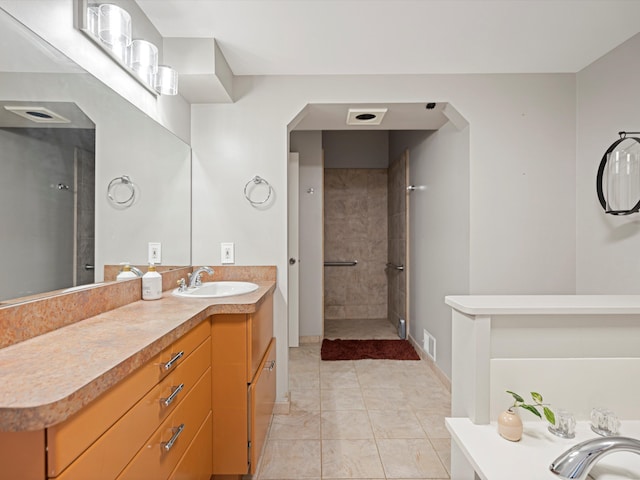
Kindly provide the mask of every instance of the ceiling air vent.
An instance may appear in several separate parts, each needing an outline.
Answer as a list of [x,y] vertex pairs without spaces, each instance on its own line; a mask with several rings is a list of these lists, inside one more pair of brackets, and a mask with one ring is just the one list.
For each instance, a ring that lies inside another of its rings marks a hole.
[[346,123],[349,125],[380,125],[388,109],[386,108],[379,108],[377,109],[349,109]]
[[44,107],[32,106],[4,106],[5,109],[15,114],[37,123],[70,123],[70,120]]

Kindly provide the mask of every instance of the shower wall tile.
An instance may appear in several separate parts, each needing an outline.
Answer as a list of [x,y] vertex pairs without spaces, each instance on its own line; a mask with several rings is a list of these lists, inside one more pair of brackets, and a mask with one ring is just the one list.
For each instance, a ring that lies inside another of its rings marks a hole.
[[388,208],[388,258],[390,263],[406,266],[404,271],[389,269],[387,273],[388,281],[388,318],[394,325],[399,318],[406,318],[406,281],[408,273],[408,267],[406,246],[407,184],[406,172],[407,168],[406,159],[404,155],[390,163],[388,181],[388,193],[389,197]]
[[388,222],[387,191],[388,177],[386,169],[325,169],[324,222],[324,261],[359,261],[356,267],[325,267],[325,318],[332,319],[357,318],[387,318],[387,293],[388,287],[384,270],[388,255]]

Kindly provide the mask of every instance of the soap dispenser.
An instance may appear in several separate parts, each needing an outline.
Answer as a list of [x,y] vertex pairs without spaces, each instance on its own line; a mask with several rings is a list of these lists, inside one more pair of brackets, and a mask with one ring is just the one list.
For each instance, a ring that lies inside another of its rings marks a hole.
[[117,281],[128,280],[128,279],[137,278],[137,276],[132,270],[131,272],[131,268],[130,263],[126,262],[121,264],[122,265],[123,265],[122,269],[118,274],[116,278]]
[[162,298],[162,276],[157,272],[154,264],[150,263],[147,273],[144,274],[142,278],[142,300],[154,300]]

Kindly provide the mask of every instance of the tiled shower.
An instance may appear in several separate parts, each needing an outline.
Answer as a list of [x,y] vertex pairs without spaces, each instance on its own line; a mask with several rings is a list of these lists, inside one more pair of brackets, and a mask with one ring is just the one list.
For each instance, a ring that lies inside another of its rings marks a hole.
[[387,319],[396,327],[400,318],[406,318],[406,308],[407,268],[406,264],[407,194],[407,160],[404,154],[390,163],[386,149],[383,154],[388,168],[324,168],[324,318],[331,321],[338,320],[362,324],[367,324],[363,320]]
[[385,268],[388,246],[387,169],[338,169],[326,168],[324,174],[324,263],[357,261],[357,265],[331,266],[325,267],[324,294],[324,319],[378,319],[387,317],[387,292],[388,286]]

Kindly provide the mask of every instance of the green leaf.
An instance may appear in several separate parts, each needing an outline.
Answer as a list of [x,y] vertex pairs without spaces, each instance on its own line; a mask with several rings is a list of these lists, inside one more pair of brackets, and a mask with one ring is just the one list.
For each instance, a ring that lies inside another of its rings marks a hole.
[[531,392],[531,396],[534,401],[539,404],[540,404],[543,402],[543,398],[539,393],[535,392]]
[[508,393],[512,395],[517,402],[524,402],[524,400],[521,396],[514,392],[510,391],[505,391]]
[[553,425],[555,425],[555,416],[553,412],[547,407],[543,407],[544,414],[547,421]]
[[536,415],[536,416],[541,418],[541,415],[537,409],[533,406],[525,404],[519,406],[527,410]]

